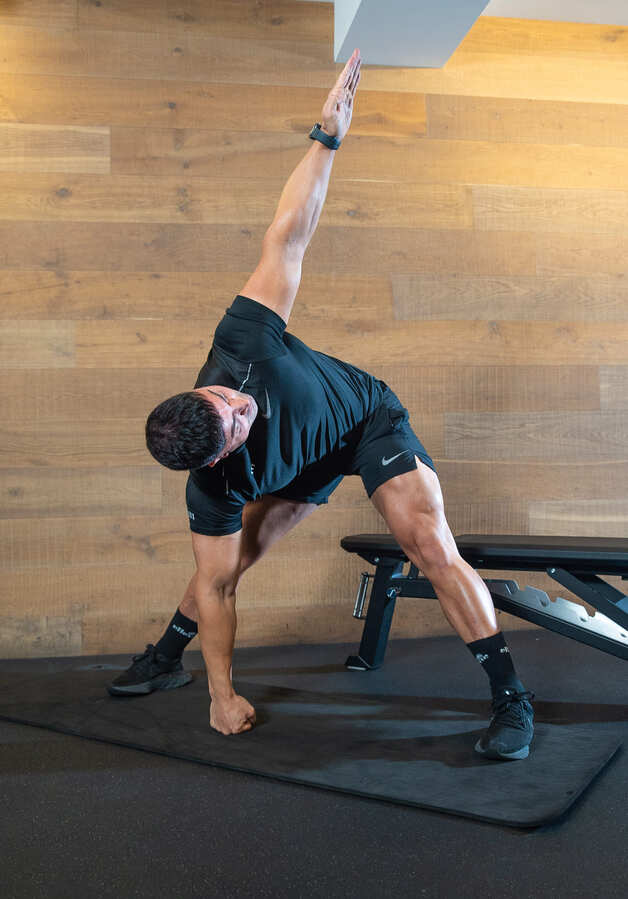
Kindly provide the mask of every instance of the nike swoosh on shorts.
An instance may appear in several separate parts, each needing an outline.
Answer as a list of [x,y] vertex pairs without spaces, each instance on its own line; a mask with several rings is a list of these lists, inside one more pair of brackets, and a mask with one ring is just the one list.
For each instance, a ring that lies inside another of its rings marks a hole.
[[394,456],[389,459],[385,459],[385,457],[382,457],[382,465],[385,466],[389,464],[399,457],[409,451],[406,450]]

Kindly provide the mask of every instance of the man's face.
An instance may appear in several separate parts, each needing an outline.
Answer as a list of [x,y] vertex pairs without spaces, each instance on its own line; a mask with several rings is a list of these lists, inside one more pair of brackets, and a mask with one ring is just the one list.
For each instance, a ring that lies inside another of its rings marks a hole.
[[226,439],[226,445],[214,461],[208,463],[209,467],[214,467],[218,462],[243,444],[248,437],[251,426],[258,413],[258,406],[253,397],[230,388],[219,385],[211,385],[206,387],[196,388],[194,392],[200,392],[220,415]]

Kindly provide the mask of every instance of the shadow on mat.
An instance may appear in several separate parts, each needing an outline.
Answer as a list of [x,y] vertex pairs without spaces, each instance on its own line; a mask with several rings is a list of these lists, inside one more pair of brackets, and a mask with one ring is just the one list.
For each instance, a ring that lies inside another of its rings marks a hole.
[[[490,719],[490,696],[483,699],[473,699],[445,696],[436,697],[389,693],[380,694],[366,690],[362,692],[339,692],[332,684],[328,687],[318,684],[315,688],[309,687],[300,688],[294,685],[286,689],[298,690],[304,695],[310,692],[330,697],[329,702],[333,702],[332,696],[343,703],[369,701],[396,704],[414,703],[440,712],[440,717],[447,716],[455,719],[460,713],[476,716],[484,721]],[[534,702],[535,722],[559,725],[598,723],[628,722],[628,705],[574,702],[544,701],[538,695]],[[331,664],[314,666],[280,666],[253,668],[240,668],[234,682],[244,683],[247,677],[315,675],[328,674],[348,674],[344,665]],[[117,665],[90,665],[77,670],[123,670]],[[204,669],[189,669],[197,681],[206,677]],[[116,701],[134,701],[143,697],[116,697]],[[265,685],[255,683],[260,687]]]
[[[190,706],[185,710],[177,707],[174,694],[169,694],[167,714],[160,720],[159,707],[165,697],[155,698],[151,710],[144,704],[145,715],[136,714],[135,721],[140,730],[166,729],[171,736],[178,735],[178,754],[189,757],[199,745],[209,743],[227,752],[233,764],[248,762],[256,767],[252,760],[281,760],[282,773],[303,774],[304,768],[319,771],[330,770],[347,761],[354,765],[371,762],[385,766],[390,778],[395,768],[423,762],[436,763],[438,768],[486,770],[489,766],[504,769],[513,763],[479,757],[473,748],[486,727],[486,702],[460,699],[454,700],[403,697],[396,705],[395,697],[335,693],[331,695],[260,684],[242,683],[235,685],[257,708],[257,726],[250,732],[235,736],[224,736],[208,728],[206,719],[194,721]],[[546,742],[557,740],[557,733],[539,721],[531,751],[542,752]],[[121,700],[126,706],[128,697]]]
[[[447,696],[436,697],[389,693],[380,694],[366,690],[362,693],[350,692],[340,692],[331,686],[329,695],[324,687],[318,684],[313,693],[328,695],[331,704],[335,699],[344,703],[351,702],[370,701],[403,705],[408,704],[415,704],[441,712],[441,716],[450,713],[451,719],[461,714],[475,715],[485,721],[490,715],[490,697],[481,700]],[[573,702],[545,701],[537,697],[534,701],[535,721],[559,725],[597,723],[628,722],[628,705]],[[247,676],[310,674],[346,671],[344,667],[328,666],[320,666],[315,668],[305,669],[298,668],[242,669],[235,681],[244,682]],[[203,678],[205,671],[198,670],[193,672],[196,678]],[[311,688],[303,688],[303,693],[307,693]]]

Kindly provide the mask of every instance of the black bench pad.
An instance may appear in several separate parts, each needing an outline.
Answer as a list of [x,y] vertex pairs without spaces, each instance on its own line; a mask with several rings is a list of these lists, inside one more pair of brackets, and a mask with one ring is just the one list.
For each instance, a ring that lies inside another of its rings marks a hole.
[[[572,573],[591,573],[628,576],[628,539],[616,538],[506,535],[462,535],[454,538],[461,556],[474,568],[544,571],[549,566],[566,566]],[[373,564],[375,557],[385,557],[407,562],[408,558],[391,533],[349,535],[340,540],[341,547]]]

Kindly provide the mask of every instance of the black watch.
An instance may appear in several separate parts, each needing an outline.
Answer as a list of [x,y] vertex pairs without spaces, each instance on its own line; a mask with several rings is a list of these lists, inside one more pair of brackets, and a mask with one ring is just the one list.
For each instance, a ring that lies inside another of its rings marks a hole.
[[309,134],[310,138],[319,141],[329,148],[335,150],[340,147],[341,143],[336,137],[327,134],[321,130],[321,123],[316,123]]

